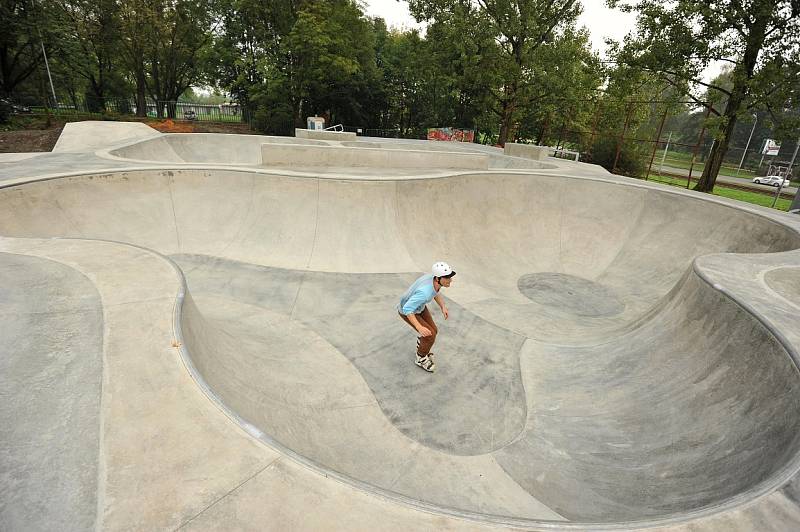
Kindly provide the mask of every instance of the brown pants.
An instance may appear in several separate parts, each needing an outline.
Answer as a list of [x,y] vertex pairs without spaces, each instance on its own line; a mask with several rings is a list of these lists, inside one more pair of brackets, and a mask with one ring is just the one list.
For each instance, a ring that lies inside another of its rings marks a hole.
[[[435,342],[438,331],[437,327],[428,308],[426,306],[421,313],[415,315],[416,318],[422,326],[430,330],[432,334],[427,337],[419,336],[417,343],[417,354],[421,356],[428,355]],[[402,319],[407,323],[416,331],[416,329],[407,316],[402,314],[399,314]]]

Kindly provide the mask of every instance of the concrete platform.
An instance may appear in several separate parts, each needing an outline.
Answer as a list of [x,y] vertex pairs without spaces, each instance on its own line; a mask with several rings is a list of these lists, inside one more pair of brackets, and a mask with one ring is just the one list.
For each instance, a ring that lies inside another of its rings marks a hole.
[[[12,400],[0,405],[4,457],[0,472],[0,529],[56,528],[69,507],[75,529],[473,530],[502,528],[535,529],[789,530],[800,526],[799,354],[800,219],[770,210],[611,176],[595,166],[548,159],[545,168],[514,168],[514,159],[481,147],[471,148],[496,160],[488,171],[360,168],[311,169],[262,166],[247,158],[270,140],[242,140],[242,151],[224,161],[193,160],[201,143],[235,148],[238,138],[154,136],[59,159],[87,170],[58,174],[47,155],[6,165],[0,178],[0,312],[5,316],[2,381]],[[445,294],[452,314],[447,322],[438,317],[437,374],[426,374],[411,363],[415,337],[393,310],[401,291],[436,259],[448,259],[460,273]],[[175,159],[140,160],[167,143]],[[49,391],[40,404],[26,399],[36,383]],[[383,139],[358,141],[399,149]],[[399,142],[422,150],[429,144]],[[75,414],[57,413],[48,402]]]

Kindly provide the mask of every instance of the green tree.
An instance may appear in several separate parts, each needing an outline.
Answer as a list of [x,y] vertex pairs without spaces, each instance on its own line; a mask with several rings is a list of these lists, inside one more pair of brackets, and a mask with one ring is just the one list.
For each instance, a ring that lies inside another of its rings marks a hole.
[[147,96],[148,92],[147,77],[147,60],[151,46],[151,34],[155,16],[149,0],[128,0],[119,4],[119,21],[121,34],[122,58],[128,72],[133,79],[135,86],[136,115],[142,117],[147,116]]
[[[157,101],[174,103],[183,92],[203,77],[205,73],[204,56],[211,45],[216,18],[213,3],[209,0],[178,0],[173,2],[154,1],[151,5],[152,12],[151,45],[148,50],[149,54],[148,88],[152,98]],[[170,103],[167,106],[168,117],[175,118],[175,106]],[[159,104],[156,110],[161,117],[162,108]]]
[[120,27],[118,13],[118,3],[114,0],[59,0],[58,5],[62,12],[67,31],[59,41],[59,62],[70,71],[84,79],[87,85],[86,100],[90,111],[101,111],[105,109],[105,98],[110,95],[119,96],[124,86],[124,68],[121,68],[120,48],[118,44]]
[[37,2],[30,0],[0,0],[0,20],[2,20],[2,30],[0,34],[0,95],[5,96],[13,95],[17,88],[43,66],[42,45],[50,49],[63,28],[63,21],[58,18],[59,14],[49,0],[41,0]]
[[288,60],[287,80],[291,92],[298,99],[295,111],[296,124],[302,124],[307,114],[326,114],[334,122],[364,123],[366,115],[362,103],[369,93],[370,86],[379,79],[379,74],[375,62],[375,42],[371,24],[363,15],[360,7],[353,0],[329,0],[306,3],[298,14],[296,21],[283,43],[282,49]]
[[119,22],[123,40],[123,55],[127,68],[136,83],[137,115],[144,116],[146,112],[146,95],[160,103],[156,108],[159,117],[163,116],[165,103],[168,116],[175,117],[175,106],[168,103],[177,101],[178,97],[194,84],[204,78],[211,62],[209,58],[217,16],[216,4],[211,0],[178,0],[167,2],[160,0],[128,0],[119,4]]
[[565,30],[574,26],[582,8],[577,0],[453,0],[410,0],[409,5],[412,13],[420,20],[433,20],[450,23],[459,29],[464,39],[483,40],[488,37],[494,40],[496,45],[491,56],[492,69],[485,73],[491,90],[491,109],[499,119],[499,144],[504,145],[509,138],[516,123],[538,94],[536,80],[545,75],[540,68],[544,63],[542,56],[548,54],[547,47],[558,48],[565,36]]
[[278,50],[280,42],[289,31],[296,18],[294,2],[263,2],[259,0],[234,0],[224,5],[221,14],[222,26],[218,36],[214,39],[212,57],[215,76],[212,82],[228,90],[241,105],[250,108],[256,89],[265,83],[268,76],[275,76],[281,69],[281,58]]
[[[626,38],[625,45],[614,52],[618,61],[653,72],[697,101],[709,106],[714,117],[710,124],[714,143],[700,180],[694,190],[711,192],[740,114],[759,108],[779,108],[785,105],[785,88],[798,84],[798,56],[800,33],[800,0],[710,0],[703,2],[682,0],[666,3],[656,0],[642,0],[634,3],[623,0],[607,0],[610,6],[637,13],[637,33]],[[700,75],[712,61],[723,61],[732,65],[732,85],[728,88],[703,81]],[[724,95],[724,104],[720,110],[693,92],[697,86]]]
[[226,8],[223,17],[224,25],[215,47],[218,74],[215,81],[227,89],[241,102],[253,109],[260,129],[270,133],[289,134],[293,126],[301,126],[308,114],[322,114],[332,121],[359,125],[379,117],[383,92],[381,72],[376,63],[377,25],[364,16],[359,4],[353,0],[282,0],[271,2],[252,0],[237,0]]
[[409,32],[393,31],[389,33],[381,50],[381,67],[383,68],[386,97],[386,109],[384,127],[398,129],[400,137],[410,137],[417,136],[423,128],[433,125],[432,110],[428,101],[427,80],[431,79],[432,62],[423,60],[428,57],[428,47],[426,41],[414,30]]

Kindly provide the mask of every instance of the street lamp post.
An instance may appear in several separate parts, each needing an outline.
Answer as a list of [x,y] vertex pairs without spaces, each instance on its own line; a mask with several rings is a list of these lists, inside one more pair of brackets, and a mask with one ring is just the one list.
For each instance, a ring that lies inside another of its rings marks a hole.
[[753,114],[754,119],[754,123],[752,128],[745,148],[738,168],[735,176],[738,177],[744,161],[750,143],[757,123],[757,115]]
[[47,58],[43,41],[41,38],[41,32],[39,32],[40,39],[43,57],[48,77],[52,95],[53,99],[53,105],[56,106],[58,105],[51,74],[49,67],[48,59]]
[[[40,41],[42,53],[47,74],[50,86],[53,99],[53,105],[57,107],[58,103],[54,87],[48,60],[46,53],[41,31],[39,26],[37,23],[36,28]],[[36,3],[34,1],[33,5],[36,7]]]
[[[787,171],[782,180],[779,186],[772,204],[773,209],[777,202],[779,196],[784,185],[786,180],[790,178],[792,171],[792,167],[795,161],[798,151],[800,148],[800,140],[799,138]],[[800,194],[799,190],[796,194]]]

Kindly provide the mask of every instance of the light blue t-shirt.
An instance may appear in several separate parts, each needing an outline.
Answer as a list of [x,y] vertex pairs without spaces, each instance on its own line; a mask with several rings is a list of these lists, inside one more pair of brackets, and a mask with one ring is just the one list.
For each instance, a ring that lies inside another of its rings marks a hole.
[[433,286],[433,274],[428,274],[420,277],[415,281],[402,297],[397,309],[400,313],[404,315],[421,313],[427,303],[429,303],[437,294]]

